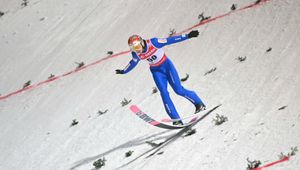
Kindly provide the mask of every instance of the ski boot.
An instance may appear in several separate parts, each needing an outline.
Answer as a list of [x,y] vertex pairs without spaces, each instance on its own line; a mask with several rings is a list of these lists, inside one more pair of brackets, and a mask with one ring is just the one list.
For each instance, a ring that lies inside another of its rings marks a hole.
[[202,103],[200,103],[196,105],[195,106],[196,110],[195,108],[195,114],[201,111],[206,110],[206,106]]
[[174,121],[173,124],[175,126],[179,125],[183,125],[183,122],[181,121]]

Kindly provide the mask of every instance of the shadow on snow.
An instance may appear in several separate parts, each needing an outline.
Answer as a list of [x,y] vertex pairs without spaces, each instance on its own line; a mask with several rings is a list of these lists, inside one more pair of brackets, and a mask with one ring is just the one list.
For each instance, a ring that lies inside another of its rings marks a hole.
[[221,106],[221,104],[216,106],[210,110],[200,118],[193,124],[190,126],[184,128],[174,134],[170,135],[164,135],[168,132],[172,131],[174,130],[168,130],[158,133],[147,136],[137,138],[137,139],[132,140],[125,143],[98,155],[89,157],[86,158],[76,162],[70,169],[72,170],[77,168],[92,161],[102,157],[111,153],[119,149],[127,148],[141,145],[146,144],[146,141],[152,138],[156,138],[155,139],[151,141],[156,141],[160,140],[165,139],[165,140],[157,145],[146,151],[142,153],[138,156],[132,160],[125,164],[115,169],[121,169],[129,165],[145,155],[149,154],[146,158],[153,156],[157,153],[162,149],[169,145],[180,137],[186,132],[190,129],[207,116],[216,109]]

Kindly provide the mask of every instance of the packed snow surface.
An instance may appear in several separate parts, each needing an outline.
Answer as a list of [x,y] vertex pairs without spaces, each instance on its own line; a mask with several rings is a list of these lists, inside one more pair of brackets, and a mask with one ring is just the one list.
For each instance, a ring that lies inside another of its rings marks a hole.
[[[188,80],[183,82],[183,86],[196,92],[209,108],[222,104],[218,109],[194,126],[196,133],[190,136],[178,136],[179,130],[166,130],[149,125],[130,112],[129,105],[135,104],[148,114],[158,120],[167,117],[159,93],[152,94],[154,83],[147,62],[142,62],[131,72],[125,75],[115,75],[115,69],[124,69],[132,57],[126,52],[44,84],[0,100],[0,170],[65,170],[69,169],[88,170],[94,169],[93,162],[105,158],[105,165],[100,169],[157,170],[234,170],[247,169],[248,161],[260,160],[263,165],[276,161],[281,153],[286,154],[290,153],[292,147],[300,147],[300,47],[300,0],[269,0],[254,7],[239,11],[194,28],[200,31],[199,37],[163,48],[167,55],[173,62],[182,78],[189,74]],[[148,1],[132,0],[29,0],[26,7],[21,0],[0,0],[0,11],[4,13],[0,18],[0,92],[2,96],[21,90],[24,84],[29,81],[34,84],[47,80],[50,75],[59,76],[76,69],[78,63],[83,62],[87,65],[108,56],[107,52],[112,51],[116,54],[129,50],[127,40],[130,35],[138,34],[146,39],[154,37],[167,37],[173,28],[177,33],[187,29],[200,22],[198,16],[204,11],[204,16],[213,18],[230,12],[233,4],[240,8],[254,3],[254,0],[181,0],[177,1],[157,0]],[[189,116],[194,112],[194,106],[185,99],[179,96],[169,87],[170,94],[181,116]],[[288,160],[265,169],[298,170],[300,166],[300,152]],[[174,140],[160,149],[158,154],[148,157],[155,149],[147,143],[151,142],[157,144],[175,136]],[[217,114],[228,117],[228,121],[216,127],[213,121]],[[121,103],[125,98],[132,101],[122,108]],[[134,151],[130,157],[124,157],[128,151]],[[71,126],[73,120],[79,121],[77,125]],[[107,110],[103,115],[98,114]]]

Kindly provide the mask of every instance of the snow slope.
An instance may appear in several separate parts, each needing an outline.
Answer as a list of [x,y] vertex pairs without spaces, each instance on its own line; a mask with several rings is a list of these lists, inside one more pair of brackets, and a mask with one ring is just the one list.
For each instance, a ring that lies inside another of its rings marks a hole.
[[[163,130],[144,123],[131,113],[127,106],[122,107],[120,103],[124,98],[131,99],[131,103],[139,105],[144,111],[159,119],[167,116],[164,110],[159,94],[152,95],[153,81],[146,62],[142,62],[128,75],[116,75],[114,70],[124,68],[130,59],[129,53],[105,60],[82,70],[60,78],[54,81],[9,97],[0,101],[0,169],[6,170],[23,169],[52,169],[93,169],[93,162],[104,157],[107,161],[103,169],[171,169],[221,169],[246,169],[248,163],[246,159],[259,160],[264,164],[278,160],[278,155],[282,152],[287,154],[291,147],[300,147],[300,75],[300,62],[299,58],[300,50],[300,0],[271,0],[261,5],[231,14],[196,28],[200,31],[200,36],[194,39],[166,47],[165,51],[175,64],[181,77],[189,73],[190,77],[183,85],[196,91],[210,108],[221,103],[220,108],[208,117],[194,126],[198,133],[188,137],[177,136],[178,131]],[[131,34],[138,34],[146,38],[168,36],[170,28],[180,32],[198,23],[198,15],[203,12],[205,16],[218,16],[229,12],[232,4],[237,4],[238,8],[252,4],[252,0],[225,0],[221,2],[216,0],[144,1],[132,0],[128,1],[90,0],[81,1],[71,0],[31,0],[27,7],[22,7],[20,1],[12,0],[0,0],[0,10],[6,13],[0,19],[0,92],[2,96],[21,89],[24,83],[30,80],[34,84],[44,81],[51,75],[62,75],[76,68],[76,62],[92,63],[107,56],[107,51],[121,52],[128,50],[127,39]],[[192,113],[194,108],[191,104],[170,90],[173,100],[182,116]],[[300,166],[299,153],[286,162],[272,166],[267,169],[297,170]],[[160,149],[161,154],[146,158],[154,150],[145,141],[162,142],[172,136],[177,138]],[[211,120],[218,114],[228,116],[228,122],[216,127]],[[79,120],[79,125],[69,127],[73,119]],[[131,157],[125,159],[125,153],[130,150],[134,151]],[[107,109],[109,111],[100,117],[97,112]],[[238,62],[237,57],[246,57],[245,62]],[[217,70],[204,76],[204,74],[213,68]],[[284,105],[285,109],[279,110]],[[265,51],[272,48],[270,52]]]

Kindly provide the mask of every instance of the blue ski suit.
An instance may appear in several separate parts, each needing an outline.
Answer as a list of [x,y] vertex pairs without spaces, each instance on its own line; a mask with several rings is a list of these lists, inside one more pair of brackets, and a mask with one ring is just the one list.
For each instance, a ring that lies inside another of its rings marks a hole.
[[167,112],[171,119],[179,119],[180,117],[170,97],[167,87],[168,83],[169,83],[175,92],[177,94],[186,98],[195,105],[203,103],[202,101],[195,92],[185,89],[182,85],[176,69],[170,59],[166,55],[162,49],[164,46],[180,42],[189,39],[186,34],[183,35],[170,37],[168,38],[152,38],[148,40],[145,40],[146,44],[144,51],[140,55],[132,51],[132,59],[124,70],[122,70],[122,74],[125,74],[129,72],[137,65],[140,60],[147,60],[149,63],[151,72],[154,80],[162,98],[166,112]]

